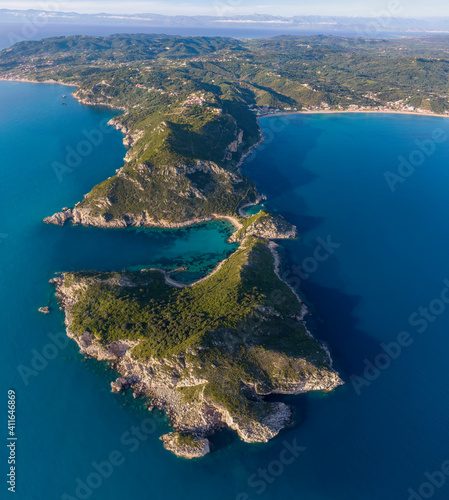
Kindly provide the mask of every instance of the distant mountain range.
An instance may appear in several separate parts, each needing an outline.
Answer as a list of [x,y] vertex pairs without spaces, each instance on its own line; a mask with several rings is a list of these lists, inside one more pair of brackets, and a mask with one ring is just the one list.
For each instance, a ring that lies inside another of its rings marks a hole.
[[386,13],[376,18],[358,17],[304,16],[286,17],[256,14],[250,15],[228,16],[224,14],[217,16],[169,16],[157,14],[129,14],[131,15],[102,13],[94,14],[81,14],[73,12],[63,12],[36,10],[22,10],[0,9],[0,22],[19,23],[43,18],[47,24],[123,26],[160,27],[182,27],[189,28],[202,27],[233,28],[247,26],[253,29],[268,28],[297,31],[302,30],[322,30],[327,32],[334,31],[357,31],[366,36],[374,36],[380,32],[420,33],[445,32],[449,33],[449,18],[433,18],[417,19],[391,16]]

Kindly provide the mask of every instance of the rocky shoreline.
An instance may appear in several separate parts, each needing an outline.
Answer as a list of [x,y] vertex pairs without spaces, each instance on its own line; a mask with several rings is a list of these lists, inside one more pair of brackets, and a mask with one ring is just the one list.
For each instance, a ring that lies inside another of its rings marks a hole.
[[[88,331],[79,337],[72,332],[72,308],[77,301],[78,293],[84,289],[82,285],[67,285],[64,274],[50,281],[56,285],[56,294],[61,307],[65,313],[65,322],[68,336],[77,342],[81,353],[98,360],[112,362],[121,376],[110,385],[113,393],[131,389],[136,397],[143,396],[151,401],[151,405],[164,411],[170,419],[175,431],[162,437],[165,447],[179,456],[186,458],[195,458],[203,455],[210,450],[207,436],[224,427],[228,427],[236,432],[243,441],[250,443],[265,442],[277,435],[292,419],[291,409],[283,403],[271,403],[270,411],[264,419],[239,418],[230,413],[228,409],[204,397],[204,386],[208,381],[195,375],[195,363],[189,362],[182,355],[168,359],[150,359],[144,362],[133,357],[132,350],[140,342],[125,340],[117,341],[104,346]],[[315,390],[330,391],[342,384],[339,374],[330,368],[321,368],[310,373],[306,376],[302,375],[302,360],[291,360],[292,366],[298,365],[296,375],[291,375],[290,382],[266,392],[251,388],[259,398],[272,394],[293,395]],[[192,401],[185,401],[181,395],[180,388],[197,388],[198,393]],[[182,446],[176,446],[178,433],[189,435],[194,440],[193,448],[188,446],[183,439]],[[132,286],[124,279],[121,286]]]
[[229,220],[237,229],[241,229],[242,225],[235,217],[217,214],[212,214],[209,216],[205,216],[182,222],[172,222],[165,220],[152,220],[144,214],[136,218],[133,214],[124,214],[121,220],[114,219],[109,222],[100,216],[97,217],[91,216],[88,210],[75,206],[73,209],[67,208],[48,217],[42,221],[48,224],[63,225],[69,221],[76,225],[82,225],[88,227],[115,228],[138,227],[178,229],[215,220]]

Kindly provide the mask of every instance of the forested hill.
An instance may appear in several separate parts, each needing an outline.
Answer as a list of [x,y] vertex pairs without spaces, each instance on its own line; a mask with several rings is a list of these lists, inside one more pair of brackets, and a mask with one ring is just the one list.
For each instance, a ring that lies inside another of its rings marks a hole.
[[443,113],[449,111],[449,36],[407,38],[387,40],[322,36],[303,37],[283,36],[266,39],[240,40],[216,37],[187,37],[160,35],[117,35],[103,37],[81,36],[56,37],[40,41],[21,42],[0,53],[0,78],[71,83],[78,86],[76,97],[86,104],[102,104],[124,109],[125,113],[116,118],[115,125],[123,130],[130,149],[124,166],[117,175],[95,187],[88,197],[77,205],[77,213],[61,215],[56,221],[63,222],[68,218],[90,225],[127,225],[176,224],[212,215],[236,215],[240,205],[256,200],[257,194],[251,181],[242,177],[237,167],[243,155],[260,140],[257,116],[271,112],[305,110],[392,110]]
[[212,37],[187,37],[140,34],[117,34],[111,36],[103,37],[83,36],[55,37],[37,41],[20,42],[3,52],[5,59],[10,59],[47,56],[57,56],[63,60],[67,58],[71,60],[77,58],[78,63],[84,61],[104,61],[123,62],[151,60],[161,57],[176,58],[184,58],[208,55],[224,49],[242,49],[241,42],[230,38]]

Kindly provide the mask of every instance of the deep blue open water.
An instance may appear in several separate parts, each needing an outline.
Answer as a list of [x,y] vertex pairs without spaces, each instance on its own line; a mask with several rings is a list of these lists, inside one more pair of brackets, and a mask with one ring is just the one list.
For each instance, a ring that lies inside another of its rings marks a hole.
[[[71,206],[96,183],[113,174],[122,164],[125,151],[120,133],[112,129],[61,182],[51,166],[55,162],[64,163],[68,147],[77,148],[89,132],[114,115],[114,111],[82,106],[68,96],[66,106],[61,106],[62,96],[71,90],[60,86],[0,83],[0,310],[2,315],[0,428],[3,442],[1,498],[6,498],[6,391],[12,387],[17,394],[17,494],[19,500],[99,499],[274,500],[288,498],[311,500],[408,500],[410,488],[439,500],[449,498],[449,477],[436,486],[426,485],[425,473],[437,471],[449,457],[449,310],[445,301],[445,279],[449,279],[449,121],[439,118],[381,115],[318,115],[263,119],[262,124],[271,138],[246,164],[245,170],[269,198],[265,204],[299,226],[303,239],[281,243],[285,276],[305,293],[311,313],[309,325],[328,345],[346,385],[327,395],[316,393],[288,399],[295,407],[296,423],[268,444],[246,445],[229,433],[220,433],[214,440],[213,454],[199,461],[182,461],[164,450],[158,437],[170,428],[162,415],[150,413],[130,397],[110,393],[109,383],[115,375],[98,362],[83,360],[73,342],[63,342],[63,316],[54,303],[52,286],[47,283],[55,272],[76,269],[136,269],[153,265],[177,266],[185,262],[192,268],[191,279],[206,272],[235,248],[226,243],[230,226],[220,222],[177,231],[147,230],[103,230],[90,228],[46,226],[41,220],[64,206]],[[398,171],[399,156],[410,159],[421,164],[391,191],[383,173]],[[424,143],[431,155],[420,158],[415,140],[429,141],[433,134],[440,142]],[[47,316],[37,312],[37,308],[49,303],[53,312]],[[383,355],[382,343],[390,345],[390,359]],[[397,340],[405,344],[398,355]],[[370,362],[371,372],[363,373]]]
[[[42,24],[37,24],[33,16],[29,16],[24,22],[6,22],[0,18],[0,49],[9,47],[18,41],[35,40],[57,36],[83,35],[94,36],[106,36],[119,33],[131,33],[160,34],[184,36],[217,36],[248,39],[253,38],[264,38],[284,35],[301,36],[309,36],[322,34],[349,37],[372,36],[380,38],[393,38],[408,34],[389,32],[373,32],[371,27],[349,30],[336,30],[331,27],[318,29],[308,29],[275,27],[259,28],[239,27],[235,26],[218,28],[213,26],[191,27],[150,26],[143,23],[138,25],[121,24],[117,25],[98,25],[87,23],[83,25],[71,24],[62,24],[42,21]],[[415,33],[416,37],[421,33]]]

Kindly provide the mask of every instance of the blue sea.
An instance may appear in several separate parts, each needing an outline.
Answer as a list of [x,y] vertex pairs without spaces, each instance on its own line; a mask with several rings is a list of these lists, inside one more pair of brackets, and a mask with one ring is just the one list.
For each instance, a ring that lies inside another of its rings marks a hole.
[[[171,428],[163,414],[146,410],[141,401],[109,391],[115,373],[99,362],[82,358],[73,342],[65,340],[63,318],[54,299],[54,289],[48,282],[56,272],[81,269],[122,270],[161,265],[174,268],[186,263],[191,271],[182,277],[189,280],[205,274],[236,248],[226,242],[231,230],[228,223],[216,222],[180,230],[108,230],[44,225],[42,219],[66,206],[72,206],[98,182],[114,174],[126,153],[120,132],[105,129],[103,124],[115,114],[113,110],[82,106],[70,97],[70,87],[0,82],[0,242],[1,378],[4,403],[0,415],[3,440],[1,497],[25,500],[122,499],[273,500],[288,498],[311,500],[390,500],[449,497],[449,477],[440,472],[449,458],[449,298],[449,189],[449,122],[442,118],[371,114],[306,115],[266,118],[261,123],[269,140],[245,163],[245,171],[268,197],[266,206],[297,225],[303,238],[280,243],[285,278],[300,289],[309,307],[309,328],[328,345],[345,385],[330,394],[316,393],[283,399],[295,407],[295,422],[268,444],[247,445],[227,431],[215,435],[212,454],[198,461],[182,461],[164,450],[159,437]],[[7,389],[16,392],[16,495],[7,492]],[[69,150],[82,152],[77,166],[58,178],[53,165],[66,163]],[[100,131],[102,136],[91,149],[86,146],[86,137]],[[42,315],[36,308],[50,304],[52,314]]]
[[359,29],[355,27],[351,30],[334,29],[330,26],[317,29],[284,28],[280,27],[254,28],[245,27],[241,28],[236,26],[217,28],[212,26],[194,27],[149,26],[143,23],[136,25],[121,24],[115,25],[98,25],[87,23],[83,25],[71,24],[61,24],[51,21],[41,24],[36,24],[31,15],[26,22],[6,22],[0,18],[0,49],[9,47],[18,41],[35,40],[57,36],[81,35],[96,36],[106,36],[119,33],[131,33],[160,34],[184,36],[217,36],[249,39],[256,38],[263,38],[286,35],[299,36],[309,36],[322,34],[347,37],[373,36],[377,38],[394,38],[409,34],[407,33],[379,32],[365,33],[366,29]]

